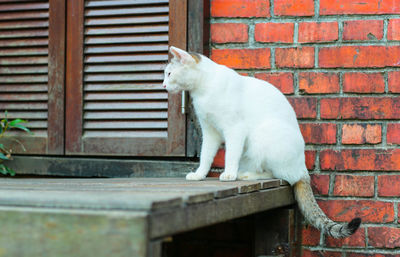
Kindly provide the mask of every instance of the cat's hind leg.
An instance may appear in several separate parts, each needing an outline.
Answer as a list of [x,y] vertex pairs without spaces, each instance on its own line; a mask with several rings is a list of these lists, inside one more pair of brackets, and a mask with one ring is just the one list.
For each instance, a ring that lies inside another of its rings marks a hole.
[[241,180],[254,180],[265,179],[269,179],[273,178],[273,176],[271,172],[267,171],[263,171],[262,168],[253,161],[248,157],[242,157],[242,158],[239,165],[238,179]]

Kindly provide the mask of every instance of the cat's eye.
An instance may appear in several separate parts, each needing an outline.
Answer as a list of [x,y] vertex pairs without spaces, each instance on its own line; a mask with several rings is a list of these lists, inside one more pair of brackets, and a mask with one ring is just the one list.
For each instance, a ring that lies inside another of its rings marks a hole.
[[168,72],[167,76],[169,77],[171,73],[172,72]]

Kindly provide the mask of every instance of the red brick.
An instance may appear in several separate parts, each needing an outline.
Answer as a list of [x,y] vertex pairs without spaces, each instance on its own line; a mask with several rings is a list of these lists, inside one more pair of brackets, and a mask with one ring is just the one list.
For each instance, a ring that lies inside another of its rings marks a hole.
[[211,15],[215,17],[270,17],[270,7],[269,0],[245,0],[247,1],[239,0],[213,0],[211,3]]
[[398,123],[389,123],[387,127],[387,143],[390,144],[400,144],[400,124]]
[[320,15],[327,15],[348,14],[352,15],[353,14],[396,14],[400,13],[400,2],[395,0],[342,0],[334,0],[336,1],[328,0],[320,0]]
[[400,254],[394,254],[396,255],[391,254],[377,253],[376,254],[372,253],[367,253],[369,254],[363,253],[347,253],[346,256],[349,257],[400,257]]
[[319,245],[320,239],[320,231],[311,226],[303,226],[302,229],[302,235],[301,237],[302,241],[302,245],[312,246],[316,246]]
[[338,73],[327,73],[305,72],[301,72],[299,75],[299,91],[310,94],[320,94],[337,93],[340,91],[339,78]]
[[277,48],[275,54],[275,58],[276,66],[279,67],[285,67],[306,68],[310,68],[314,67],[314,48],[312,47],[303,47],[299,48]]
[[292,97],[288,99],[295,111],[298,119],[305,119],[316,118],[316,110],[317,100],[316,98],[308,97]]
[[276,73],[256,73],[255,76],[257,78],[266,81],[270,83],[279,89],[282,93],[287,94],[292,94],[294,93],[293,80],[293,73],[285,72],[280,72]]
[[382,175],[378,176],[378,195],[384,197],[400,197],[400,175]]
[[294,33],[294,24],[292,23],[257,23],[259,24],[255,24],[255,40],[259,42],[274,42],[289,43],[293,43]]
[[381,125],[375,124],[344,124],[342,130],[342,144],[377,144],[382,142],[382,129]]
[[351,236],[346,238],[338,239],[327,236],[326,239],[326,245],[329,247],[365,247],[366,244],[365,239],[365,230],[364,228],[360,228]]
[[302,124],[298,124],[300,125],[300,129],[304,138],[305,142],[308,144],[335,144],[336,142],[336,124],[328,123],[304,123]]
[[338,41],[338,22],[300,22],[299,25],[299,29],[298,42],[302,43],[317,42],[321,42]]
[[351,221],[354,217],[360,217],[363,223],[390,223],[394,221],[394,207],[392,202],[386,202],[367,200],[318,200],[318,204],[324,212],[329,217],[333,220],[339,222],[347,222]]
[[343,77],[343,91],[347,93],[384,93],[385,89],[385,85],[383,73],[365,73],[354,72],[350,73],[345,73]]
[[223,149],[219,149],[219,150],[214,158],[213,165],[211,166],[219,168],[224,168],[225,164],[225,150]]
[[315,169],[316,153],[316,151],[308,150],[307,150],[305,152],[305,160],[307,169],[310,170],[310,171]]
[[244,69],[259,68],[270,68],[270,53],[271,55],[270,49],[266,48],[260,48],[258,49],[213,49],[211,53],[211,58],[216,62],[220,64],[225,65],[232,68]]
[[301,256],[304,257],[340,257],[342,256],[341,252],[337,252],[321,250],[317,250],[313,251],[304,249],[303,248]]
[[334,194],[336,196],[353,196],[366,197],[370,197],[374,196],[374,184],[375,178],[372,176],[368,176],[346,175],[336,175],[335,179]]
[[363,98],[355,97],[351,97],[347,98],[331,98],[321,99],[321,118],[324,119],[394,119],[400,119],[400,112],[398,111],[400,108],[400,97],[361,97]]
[[386,227],[369,227],[368,230],[368,242],[369,246],[373,246],[379,248],[396,248],[400,247],[400,228]]
[[216,24],[211,24],[211,41],[214,43],[240,42],[247,42],[248,40],[248,26],[247,24],[237,23],[218,23]]
[[400,93],[400,71],[390,71],[392,72],[388,72],[388,88],[390,93]]
[[320,165],[322,170],[330,170],[345,171],[349,170],[360,171],[400,171],[400,149],[377,150],[375,149],[347,149],[339,151],[328,149],[320,151]]
[[329,193],[330,176],[329,175],[317,174],[311,174],[311,184],[313,191],[314,194],[317,195],[328,195]]
[[324,47],[319,50],[319,66],[322,68],[330,68],[343,67],[347,68],[356,67],[375,67],[400,66],[400,46],[341,46],[337,47]]
[[314,1],[312,0],[274,0],[274,14],[280,16],[313,16],[314,14]]
[[390,19],[388,24],[387,39],[390,40],[400,40],[400,19]]
[[383,20],[357,20],[355,21],[345,21],[343,29],[343,40],[381,40],[383,37]]

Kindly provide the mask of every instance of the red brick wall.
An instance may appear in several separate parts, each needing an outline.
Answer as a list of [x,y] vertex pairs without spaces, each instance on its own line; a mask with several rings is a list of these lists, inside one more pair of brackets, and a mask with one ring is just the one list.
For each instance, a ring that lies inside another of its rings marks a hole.
[[[399,256],[400,242],[399,213],[400,201],[400,47],[400,1],[392,0],[211,0],[211,57],[214,61],[235,68],[241,73],[271,82],[287,95],[296,111],[306,143],[307,166],[312,177],[314,191],[321,207],[333,221],[345,222],[358,215],[364,220],[359,232],[347,239],[339,240],[323,236],[314,228],[303,228],[303,256]],[[223,154],[219,154],[215,161],[216,166],[223,166]]]

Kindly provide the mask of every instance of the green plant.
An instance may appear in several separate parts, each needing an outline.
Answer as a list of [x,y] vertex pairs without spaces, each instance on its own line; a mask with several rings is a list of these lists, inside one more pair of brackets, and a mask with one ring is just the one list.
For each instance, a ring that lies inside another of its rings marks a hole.
[[[1,139],[6,137],[8,136],[4,134],[11,129],[19,129],[24,131],[30,134],[32,134],[32,132],[25,126],[23,124],[28,122],[26,120],[18,119],[16,119],[9,121],[7,117],[7,111],[5,111],[4,117],[5,118],[0,121],[0,172],[1,174],[14,176],[15,175],[15,171],[8,167],[2,162],[5,160],[11,160],[12,149],[9,149],[6,147],[1,143]],[[11,139],[15,141],[21,145],[24,150],[26,150],[25,149],[22,143],[17,140],[17,139],[9,137]]]

